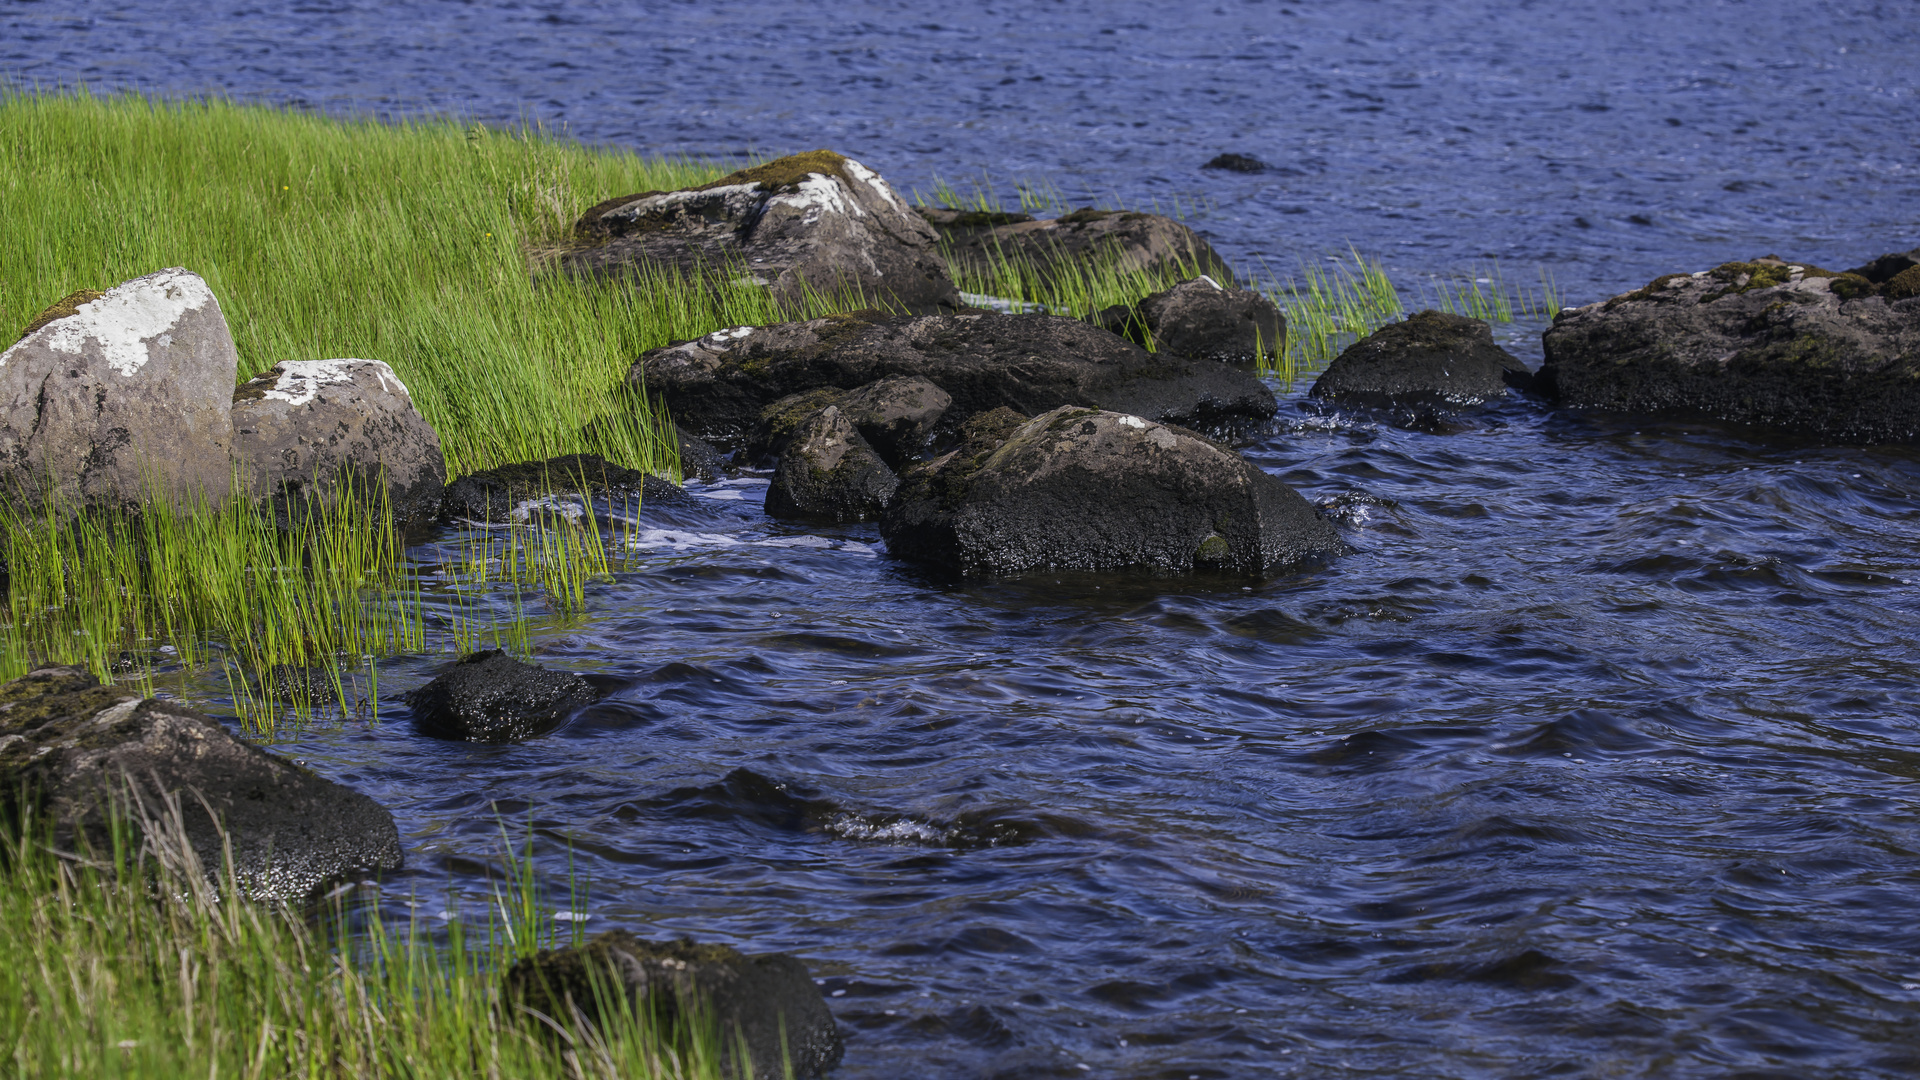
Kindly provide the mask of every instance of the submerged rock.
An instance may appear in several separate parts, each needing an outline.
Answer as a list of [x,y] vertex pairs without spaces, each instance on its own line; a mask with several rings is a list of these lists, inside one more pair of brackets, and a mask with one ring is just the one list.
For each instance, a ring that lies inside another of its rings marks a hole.
[[1146,297],[1135,305],[1116,305],[1098,312],[1093,321],[1107,330],[1143,344],[1150,342],[1162,353],[1249,365],[1283,351],[1285,339],[1285,317],[1271,299],[1254,291],[1227,287],[1204,275]]
[[921,207],[918,212],[941,231],[949,256],[969,275],[991,280],[997,265],[1009,263],[1041,281],[1074,280],[1096,267],[1110,267],[1125,273],[1175,274],[1184,277],[1203,274],[1225,283],[1237,280],[1232,270],[1207,242],[1182,223],[1160,215],[1127,211],[1078,210],[1053,219],[1036,219],[1024,214],[980,213]]
[[1385,326],[1343,350],[1309,390],[1313,398],[1349,405],[1429,409],[1470,405],[1508,396],[1509,387],[1527,385],[1531,377],[1523,362],[1494,343],[1489,323],[1427,309]]
[[609,1020],[606,1006],[629,1011],[647,1021],[666,1044],[684,1053],[703,1021],[716,1027],[720,1075],[735,1080],[754,1080],[790,1076],[800,1080],[819,1077],[839,1062],[845,1044],[822,995],[801,961],[784,954],[747,955],[725,945],[705,945],[686,940],[659,942],[642,940],[621,929],[599,934],[583,946],[546,950],[516,962],[503,978],[506,999],[572,1031],[581,1023],[598,1028]]
[[247,895],[260,899],[299,901],[326,882],[351,872],[397,869],[403,860],[393,816],[370,799],[275,754],[238,741],[214,720],[176,703],[146,698],[122,688],[103,686],[81,668],[59,667],[38,670],[0,687],[0,801],[14,821],[22,795],[56,826],[56,841],[71,849],[83,834],[96,851],[109,851],[108,802],[133,796],[146,817],[159,818],[169,796],[177,796],[187,840],[205,871],[218,883],[226,846],[231,849],[234,880]]
[[938,234],[903,202],[885,180],[856,161],[825,149],[769,161],[693,189],[625,195],[594,206],[578,222],[577,233],[595,245],[564,254],[561,265],[569,271],[605,274],[664,269],[691,276],[716,275],[747,279],[766,287],[780,302],[798,307],[809,293],[827,295],[851,289],[870,302],[912,311],[953,310],[962,305],[938,248]]
[[1216,363],[1154,354],[1080,320],[1044,315],[975,314],[922,317],[891,317],[869,312],[798,322],[724,330],[690,342],[651,350],[636,361],[628,382],[662,398],[680,424],[723,445],[737,444],[760,423],[763,410],[788,395],[825,388],[860,387],[890,376],[920,377],[953,399],[941,422],[953,427],[976,413],[1006,406],[1025,415],[1081,403],[1197,427],[1264,420],[1277,410],[1272,392],[1251,373]]
[[680,492],[673,484],[638,470],[624,468],[594,454],[574,454],[544,460],[503,465],[464,476],[448,484],[440,502],[439,517],[448,522],[466,521],[496,523],[528,518],[531,506],[553,495],[577,495],[586,498],[640,495],[644,498],[673,498]]
[[51,493],[67,508],[135,503],[154,493],[184,508],[201,499],[222,502],[231,487],[229,408],[239,361],[233,340],[213,293],[199,276],[177,266],[129,281],[104,292],[77,291],[42,313],[0,357],[0,495],[27,500]]
[[1628,411],[1686,411],[1850,441],[1907,442],[1920,438],[1920,297],[1887,298],[1903,270],[1879,284],[1860,274],[1841,274],[1770,257],[1693,274],[1669,274],[1634,292],[1561,313],[1544,336],[1545,362],[1536,379],[1541,391],[1563,406]]
[[1202,165],[1201,169],[1229,171],[1246,174],[1257,174],[1267,171],[1266,163],[1250,156],[1233,153],[1221,153]]
[[980,430],[959,450],[907,471],[880,524],[891,553],[968,574],[1006,572],[1045,567],[1100,570],[1134,566],[1176,571],[1203,569],[1259,574],[1345,550],[1333,527],[1294,490],[1230,451],[1194,434],[1125,414],[1068,406],[1025,422],[998,441]]
[[310,499],[328,500],[342,484],[367,494],[382,483],[396,524],[404,528],[429,523],[438,510],[446,478],[445,461],[437,433],[413,405],[408,390],[386,363],[361,358],[284,362],[254,377],[231,393],[234,455],[242,476],[250,479],[252,492],[295,514]]
[[783,449],[765,501],[765,512],[776,517],[815,518],[846,522],[877,518],[896,488],[896,478],[839,406],[829,405],[806,416],[792,432]]
[[408,693],[403,699],[413,712],[415,728],[434,737],[480,743],[518,742],[553,730],[575,710],[592,702],[598,696],[586,681],[571,673],[555,671],[518,661],[499,649],[470,653],[426,685]]

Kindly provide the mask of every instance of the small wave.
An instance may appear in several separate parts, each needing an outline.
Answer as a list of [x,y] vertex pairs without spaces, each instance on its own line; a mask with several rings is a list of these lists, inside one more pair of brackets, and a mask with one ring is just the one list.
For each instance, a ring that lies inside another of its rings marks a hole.
[[625,545],[629,550],[683,550],[719,547],[760,547],[841,552],[865,558],[876,558],[878,553],[872,545],[850,540],[838,540],[809,534],[753,539],[749,539],[723,534],[671,529],[645,528],[626,538]]

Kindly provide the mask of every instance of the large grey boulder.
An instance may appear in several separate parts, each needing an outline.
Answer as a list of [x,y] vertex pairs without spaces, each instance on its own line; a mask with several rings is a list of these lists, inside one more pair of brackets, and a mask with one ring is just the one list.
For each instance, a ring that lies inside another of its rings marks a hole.
[[54,666],[0,686],[0,803],[14,820],[23,796],[43,819],[54,823],[56,842],[71,848],[85,838],[98,851],[107,851],[110,804],[137,800],[135,816],[160,817],[169,796],[177,797],[188,841],[204,870],[218,882],[223,864],[223,843],[231,849],[234,880],[250,897],[297,902],[331,879],[357,871],[398,869],[403,858],[393,817],[367,796],[332,782],[280,756],[240,742],[216,722],[190,708],[100,684],[81,668]]
[[728,946],[699,944],[688,940],[657,942],[643,940],[622,929],[599,934],[583,946],[546,950],[516,962],[504,977],[505,996],[517,1009],[528,1010],[570,1032],[609,1025],[608,1012],[628,1012],[643,1019],[664,1043],[683,1054],[700,1035],[695,1026],[703,1020],[716,1028],[719,1075],[734,1080],[777,1080],[791,1075],[796,1080],[816,1079],[837,1064],[844,1051],[844,1043],[821,992],[799,960],[784,954],[746,955]]
[[1284,315],[1270,298],[1255,291],[1224,286],[1209,276],[1201,275],[1149,296],[1133,305],[1116,305],[1098,312],[1093,321],[1107,330],[1143,344],[1151,343],[1161,353],[1249,365],[1284,351],[1286,325]]
[[868,302],[917,312],[962,306],[938,249],[938,233],[910,210],[883,178],[858,162],[826,149],[770,161],[696,188],[669,192],[646,192],[609,199],[589,210],[577,224],[578,235],[591,244],[561,257],[568,271],[606,274],[665,269],[691,276],[743,277],[768,288],[776,299],[797,307],[809,292],[826,295],[855,290]]
[[256,495],[269,496],[287,507],[297,507],[309,499],[330,497],[343,482],[365,493],[383,482],[397,524],[404,526],[423,524],[436,515],[447,476],[439,436],[414,406],[408,390],[386,363],[362,358],[283,362],[230,392],[235,457]]
[[1161,215],[1129,211],[1105,211],[1085,208],[1051,219],[1037,219],[1025,214],[972,212],[922,207],[917,211],[940,231],[950,258],[963,279],[984,284],[999,264],[1010,263],[1037,280],[1052,283],[1083,277],[1096,267],[1188,277],[1205,274],[1223,283],[1236,281],[1235,273],[1205,240],[1184,224]]
[[1010,572],[1036,568],[1101,570],[1134,567],[1179,571],[1206,569],[1259,575],[1310,559],[1334,556],[1345,549],[1332,525],[1290,487],[1223,447],[1188,432],[1122,413],[1067,406],[1028,420],[1004,435],[987,434],[948,454],[908,470],[880,522],[890,553],[967,574]]
[[829,405],[806,416],[794,429],[783,449],[764,504],[767,514],[779,517],[826,519],[842,523],[877,518],[896,488],[896,477],[857,429],[841,406]]
[[636,360],[628,382],[663,400],[679,424],[722,445],[739,445],[759,422],[763,409],[789,395],[829,387],[861,387],[892,375],[925,379],[952,398],[941,426],[956,426],[975,414],[1003,406],[1027,416],[1069,404],[1084,404],[1195,427],[1252,423],[1271,417],[1277,409],[1272,393],[1253,373],[1211,361],[1152,354],[1132,343],[1076,319],[1038,314],[1014,315],[982,312],[948,316],[896,317],[870,313],[843,314],[810,321],[721,330],[696,340],[651,350]]
[[1510,387],[1526,387],[1531,377],[1523,362],[1495,344],[1488,322],[1429,309],[1387,325],[1343,350],[1311,387],[1310,396],[1321,400],[1364,407],[1411,408],[1424,411],[1473,405],[1508,396]]
[[47,310],[0,358],[0,493],[27,499],[50,492],[65,506],[136,503],[154,493],[184,507],[203,497],[217,504],[228,495],[231,480],[229,404],[237,371],[237,352],[218,303],[203,279],[177,266],[129,281],[101,293],[77,292]]
[[1561,313],[1543,337],[1545,359],[1535,385],[1562,406],[1639,412],[1678,411],[1777,427],[1850,442],[1910,442],[1920,438],[1920,296],[1887,297],[1899,273],[1879,284],[1866,277],[1768,257],[1691,274],[1667,274],[1639,290]]

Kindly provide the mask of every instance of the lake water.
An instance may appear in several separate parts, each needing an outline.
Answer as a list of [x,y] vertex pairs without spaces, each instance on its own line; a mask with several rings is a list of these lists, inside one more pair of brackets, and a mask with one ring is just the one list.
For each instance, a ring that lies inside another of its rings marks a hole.
[[[594,674],[612,693],[558,733],[519,747],[472,747],[416,737],[402,708],[299,736],[286,749],[395,809],[411,868],[384,885],[392,903],[479,914],[502,815],[516,833],[532,822],[538,867],[562,899],[572,865],[592,931],[617,926],[795,952],[809,961],[849,1038],[844,1077],[1865,1077],[1920,1073],[1920,586],[1920,454],[1910,447],[1834,447],[1709,422],[1566,414],[1514,401],[1440,434],[1305,409],[1300,382],[1246,452],[1334,513],[1355,553],[1324,568],[1263,582],[1048,573],[954,586],[887,558],[874,528],[804,529],[767,520],[751,478],[644,509],[620,574],[595,588],[588,616],[537,638],[541,663]],[[1383,260],[1409,293],[1427,275],[1548,270],[1571,303],[1601,298],[1666,273],[1774,251],[1839,269],[1920,243],[1920,9],[1909,3],[1380,3],[685,4],[11,4],[0,8],[0,69],[27,83],[132,86],[381,113],[453,110],[494,122],[533,116],[595,141],[715,156],[833,146],[924,192],[935,177],[1049,180],[1069,195],[1180,209],[1233,261],[1283,272],[1352,247]],[[421,684],[442,657],[387,666],[383,696]],[[1257,177],[1198,169],[1223,150],[1275,165]],[[1502,338],[1537,363],[1539,324],[1516,324]]]

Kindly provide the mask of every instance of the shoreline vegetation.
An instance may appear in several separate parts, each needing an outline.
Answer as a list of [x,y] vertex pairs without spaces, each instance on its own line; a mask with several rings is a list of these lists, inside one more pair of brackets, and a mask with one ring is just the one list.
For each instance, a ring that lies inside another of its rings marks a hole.
[[[811,295],[785,309],[754,284],[658,274],[571,277],[552,269],[582,211],[620,192],[681,189],[721,178],[728,165],[584,147],[534,130],[503,131],[441,118],[386,125],[227,102],[0,90],[0,333],[17,334],[60,297],[179,265],[202,276],[217,297],[240,354],[240,381],[281,361],[356,356],[389,363],[440,437],[450,478],[501,465],[586,453],[677,481],[681,472],[671,418],[624,383],[635,356],[726,327],[810,318],[864,305],[856,297]],[[396,936],[376,907],[314,911],[221,901],[199,869],[168,855],[164,822],[143,829],[145,848],[91,859],[55,855],[32,820],[0,823],[7,966],[25,979],[19,993],[0,998],[0,1032],[19,1076],[718,1076],[711,1052],[676,1059],[652,1033],[634,1028],[600,1045],[555,1046],[504,1020],[498,977],[507,964],[555,936],[527,865],[511,855],[493,927]],[[591,585],[620,569],[627,543],[592,514],[546,516],[522,525],[448,528],[410,549],[381,498],[344,488],[292,528],[247,498],[179,510],[164,502],[75,515],[54,504],[0,504],[0,683],[43,665],[71,663],[150,691],[157,673],[224,670],[241,727],[259,735],[378,699],[378,663],[392,655],[460,655],[490,645],[526,655],[534,631],[587,610]],[[1408,310],[1382,266],[1353,253],[1259,284],[1288,316],[1287,343],[1261,372],[1286,383],[1324,367],[1343,346]],[[1121,270],[1093,259],[1051,276],[1004,257],[986,274],[952,273],[962,290],[1080,318],[1166,289],[1191,274]],[[1432,286],[1443,309],[1504,321],[1557,308],[1551,281],[1516,302],[1497,272]],[[998,210],[987,188],[966,195],[941,184],[933,201],[957,209]],[[1066,208],[1052,186],[1020,186],[1024,209]]]

